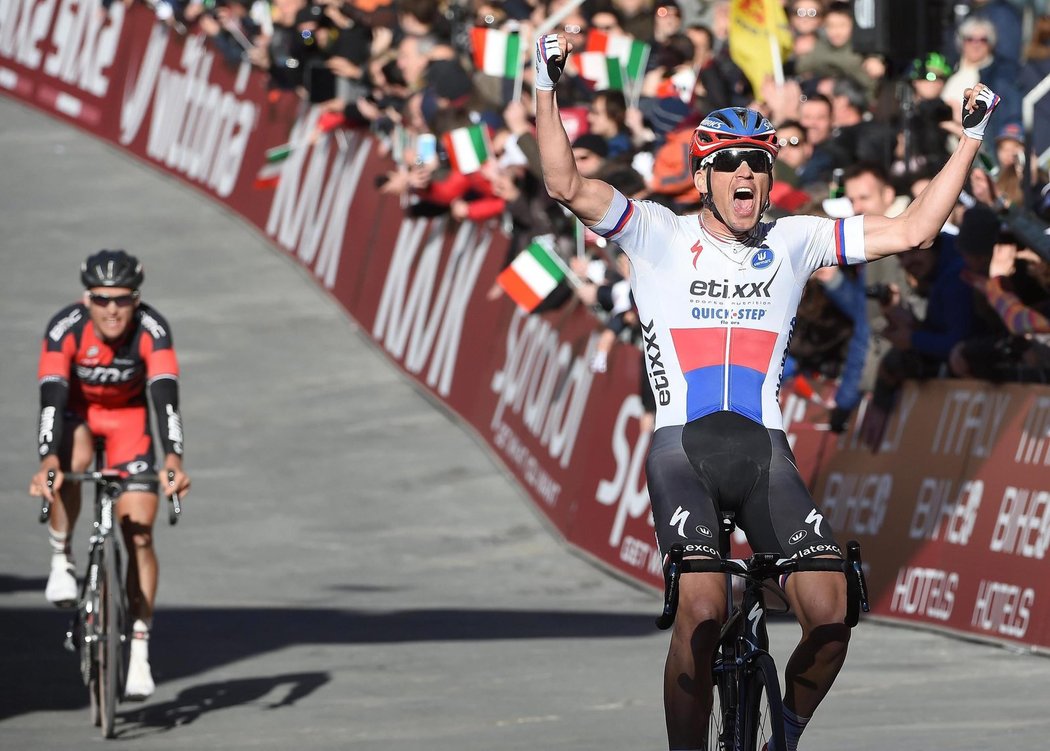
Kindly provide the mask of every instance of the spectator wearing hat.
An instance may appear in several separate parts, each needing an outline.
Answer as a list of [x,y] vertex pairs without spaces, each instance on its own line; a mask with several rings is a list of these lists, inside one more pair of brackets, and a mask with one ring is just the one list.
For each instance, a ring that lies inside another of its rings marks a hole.
[[589,178],[596,177],[604,168],[609,153],[608,142],[602,137],[593,133],[588,133],[578,137],[572,142],[571,147],[576,165],[582,176]]
[[894,176],[908,180],[911,176],[938,170],[947,161],[949,154],[947,141],[949,134],[961,135],[961,127],[952,121],[951,109],[941,97],[945,82],[952,70],[942,54],[934,52],[913,60],[908,72],[909,86],[902,98],[901,107],[901,123],[893,169]]

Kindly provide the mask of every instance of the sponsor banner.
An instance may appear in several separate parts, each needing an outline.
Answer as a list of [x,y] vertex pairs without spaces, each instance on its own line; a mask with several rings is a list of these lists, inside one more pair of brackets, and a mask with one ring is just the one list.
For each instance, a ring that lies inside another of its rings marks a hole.
[[[113,3],[107,16],[95,0],[24,0],[0,8],[0,91],[76,125],[180,179],[242,216],[311,274],[318,285],[340,303],[383,352],[436,401],[458,415],[508,471],[554,528],[597,561],[657,588],[663,582],[644,475],[649,436],[642,428],[640,350],[619,344],[610,355],[607,373],[591,374],[588,365],[600,329],[588,310],[571,304],[541,315],[527,315],[507,297],[491,295],[507,255],[508,240],[494,224],[457,223],[443,217],[419,216],[374,188],[395,165],[367,133],[342,129],[324,132],[318,110],[303,108],[295,95],[268,92],[264,74],[226,65],[199,36],[174,36],[143,7]],[[1050,507],[1050,387],[998,386],[961,380],[907,385],[876,453],[860,444],[855,423],[842,436],[827,431],[829,384],[785,385],[781,396],[787,434],[799,467],[840,542],[862,541],[876,615],[1024,646],[1050,647]],[[660,352],[649,349],[645,357],[658,364]]]
[[860,539],[865,553],[875,614],[1001,641],[1050,648],[1050,588],[1045,583],[1050,572],[1050,438],[1050,397],[1046,388],[1019,385],[997,386],[973,381],[937,381],[906,386],[876,454],[858,443],[855,426],[837,442],[836,452],[821,469],[814,496],[841,540]]

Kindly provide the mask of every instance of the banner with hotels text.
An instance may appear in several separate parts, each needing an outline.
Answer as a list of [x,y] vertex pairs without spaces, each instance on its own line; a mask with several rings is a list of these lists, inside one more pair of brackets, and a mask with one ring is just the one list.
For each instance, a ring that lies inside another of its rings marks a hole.
[[[506,256],[507,240],[498,227],[413,215],[372,188],[394,163],[368,133],[329,128],[316,109],[304,109],[294,94],[269,92],[265,76],[246,65],[229,68],[200,36],[178,37],[142,7],[113,3],[105,16],[96,1],[26,0],[4,4],[0,14],[0,92],[95,135],[191,186],[243,217],[311,274],[319,288],[333,297],[400,369],[460,419],[489,450],[557,533],[611,570],[658,588],[662,561],[656,547],[643,468],[650,437],[640,430],[639,359],[644,354],[626,344],[615,347],[604,375],[588,369],[599,326],[587,309],[570,306],[540,315],[525,314],[508,298],[486,299]],[[787,428],[801,470],[840,540],[862,541],[876,616],[1025,647],[1050,648],[1050,388],[943,381],[907,386],[878,453],[859,446],[852,431],[839,437],[823,429],[827,410],[785,388]]]

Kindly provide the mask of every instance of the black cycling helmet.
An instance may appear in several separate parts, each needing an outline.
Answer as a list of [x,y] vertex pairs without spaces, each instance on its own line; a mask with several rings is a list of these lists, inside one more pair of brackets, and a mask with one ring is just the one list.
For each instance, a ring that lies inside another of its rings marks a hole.
[[85,288],[100,287],[124,287],[137,290],[142,284],[144,277],[142,265],[138,259],[122,250],[113,250],[103,249],[87,258],[81,265],[81,280]]

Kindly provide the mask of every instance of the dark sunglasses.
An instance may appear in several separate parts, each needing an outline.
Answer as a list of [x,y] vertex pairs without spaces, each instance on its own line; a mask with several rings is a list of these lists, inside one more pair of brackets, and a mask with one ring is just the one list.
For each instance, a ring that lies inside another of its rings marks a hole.
[[714,171],[734,173],[742,163],[746,163],[751,170],[756,173],[770,173],[772,169],[772,164],[767,154],[763,151],[755,149],[730,149],[717,152],[711,160],[711,165]]
[[963,42],[972,43],[990,43],[990,38],[983,36],[967,36],[963,38]]
[[92,303],[101,307],[107,307],[111,302],[116,304],[119,307],[127,307],[135,303],[139,297],[138,292],[134,292],[115,296],[111,296],[97,293],[88,293]]

